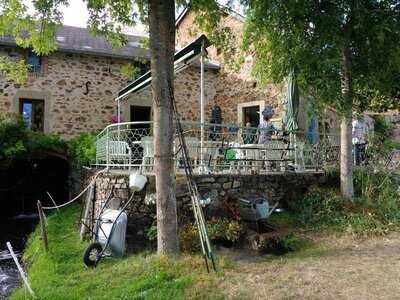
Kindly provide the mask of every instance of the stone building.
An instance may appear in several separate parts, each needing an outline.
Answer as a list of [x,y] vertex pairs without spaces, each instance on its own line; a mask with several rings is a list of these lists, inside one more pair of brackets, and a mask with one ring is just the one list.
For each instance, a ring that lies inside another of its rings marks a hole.
[[[260,113],[266,105],[271,105],[275,108],[276,114],[275,123],[280,124],[281,106],[280,101],[282,86],[271,85],[261,88],[257,86],[257,83],[251,75],[252,60],[250,55],[238,71],[225,68],[223,56],[212,44],[207,49],[207,59],[205,65],[205,121],[210,123],[212,107],[219,106],[222,111],[222,123],[243,125],[247,122],[251,122],[253,126],[257,126],[260,120]],[[182,118],[188,121],[200,121],[200,61],[194,61],[190,66],[179,72],[175,72],[175,99]],[[122,119],[138,121],[151,120],[151,112],[152,102],[150,84],[133,93],[121,101]],[[194,13],[189,10],[184,10],[176,21],[176,46],[178,50],[184,48],[202,35],[203,33],[196,29],[194,22]],[[233,12],[228,12],[222,26],[229,26],[234,33],[238,43],[242,36],[244,18]]]
[[127,36],[128,43],[125,47],[118,49],[112,49],[103,37],[92,37],[86,29],[68,26],[64,26],[57,33],[58,50],[46,57],[38,57],[31,51],[16,47],[15,41],[9,37],[0,37],[0,55],[5,55],[17,59],[24,58],[31,67],[28,81],[21,85],[6,79],[5,76],[0,75],[0,112],[6,112],[22,114],[29,127],[36,130],[59,135],[66,138],[72,137],[82,132],[99,131],[108,124],[116,113],[116,105],[114,99],[118,90],[126,84],[128,80],[121,72],[121,68],[128,63],[134,63],[145,71],[146,63],[149,59],[149,52],[141,47],[139,36]]
[[[257,113],[262,111],[266,105],[272,105],[275,109],[275,122],[279,124],[282,111],[281,98],[283,86],[271,85],[261,88],[251,74],[252,64],[252,56],[249,54],[245,59],[244,63],[240,65],[239,69],[232,69],[226,66],[222,53],[215,46],[211,45],[207,50],[209,59],[216,62],[220,65],[220,69],[217,80],[215,83],[215,93],[213,98],[207,104],[207,112],[210,112],[212,106],[217,105],[222,108],[223,120],[224,123],[235,123],[239,125],[244,125],[248,120],[254,126],[258,125],[260,115]],[[176,22],[176,40],[177,48],[182,48],[189,42],[202,33],[195,24],[195,13],[187,9],[181,13]],[[226,14],[221,21],[221,27],[227,27],[231,29],[233,38],[232,43],[239,48],[243,37],[244,17],[228,8],[222,8]]]

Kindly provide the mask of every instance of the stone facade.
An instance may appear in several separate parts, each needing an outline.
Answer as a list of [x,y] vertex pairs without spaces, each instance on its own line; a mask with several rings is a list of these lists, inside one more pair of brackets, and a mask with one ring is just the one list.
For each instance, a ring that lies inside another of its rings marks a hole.
[[[30,76],[26,84],[20,85],[8,80],[4,76],[0,76],[0,112],[6,112],[19,113],[19,99],[37,99],[44,100],[45,107],[44,120],[44,132],[56,134],[68,139],[83,132],[99,131],[109,124],[112,116],[116,114],[116,104],[114,100],[120,88],[126,84],[127,80],[121,73],[121,67],[126,64],[129,60],[123,59],[80,54],[71,54],[56,52],[42,60],[43,74],[36,76]],[[15,48],[0,46],[0,55],[10,55],[23,57],[27,53]]]
[[[190,121],[200,121],[200,68],[196,66],[191,66],[175,75],[174,90],[175,98],[179,112],[181,115],[183,120]],[[123,100],[122,109],[122,119],[125,121],[131,121],[130,111],[129,106],[134,105],[152,107],[152,100],[151,87],[147,86],[146,88],[137,93],[131,94],[127,99]],[[219,76],[218,70],[208,68],[205,71],[205,89],[206,117],[208,121],[211,113],[211,107],[213,106],[217,88],[217,84]]]
[[[243,108],[249,106],[259,106],[261,112],[267,104],[274,107],[276,112],[274,118],[281,118],[282,106],[280,101],[283,85],[269,85],[261,87],[259,85],[251,74],[252,64],[252,56],[248,55],[239,69],[233,70],[225,66],[223,55],[220,52],[216,47],[211,45],[207,50],[208,54],[208,58],[219,63],[221,67],[215,86],[216,86],[215,97],[207,108],[208,113],[213,105],[219,105],[222,109],[223,123],[236,123],[240,125],[244,125]],[[178,48],[182,48],[202,33],[196,26],[194,20],[195,16],[193,12],[188,11],[184,17],[178,23],[176,29],[176,43]],[[244,22],[232,15],[227,15],[221,22],[223,27],[229,27],[232,31],[234,38],[232,42],[239,48],[242,39]]]

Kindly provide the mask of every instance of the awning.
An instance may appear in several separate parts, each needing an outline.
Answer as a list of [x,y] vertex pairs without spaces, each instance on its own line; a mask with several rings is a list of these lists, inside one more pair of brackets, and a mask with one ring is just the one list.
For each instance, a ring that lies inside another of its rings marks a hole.
[[[210,42],[205,35],[201,35],[201,36],[191,43],[184,48],[177,52],[174,56],[174,72],[176,73],[183,67],[188,65],[198,57],[201,55],[202,42],[204,45],[205,49],[210,46]],[[149,71],[119,91],[118,96],[115,100],[119,100],[125,97],[134,92],[137,92],[150,85],[152,80],[151,71]],[[214,64],[210,64],[209,67],[217,69],[219,67]]]

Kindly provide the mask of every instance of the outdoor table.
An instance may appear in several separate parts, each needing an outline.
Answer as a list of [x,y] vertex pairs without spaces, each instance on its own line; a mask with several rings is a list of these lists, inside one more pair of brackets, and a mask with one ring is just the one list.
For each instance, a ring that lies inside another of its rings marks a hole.
[[[274,141],[269,142],[271,143],[261,144],[245,144],[236,146],[230,146],[229,149],[234,149],[237,151],[236,156],[237,157],[233,160],[238,162],[237,166],[240,170],[240,166],[241,167],[255,171],[260,171],[265,165],[266,169],[273,163],[280,163],[281,170],[285,168],[282,163],[286,163],[291,160],[283,157],[287,155],[287,151],[293,150],[295,149],[288,146],[282,147],[283,146],[270,148]],[[271,153],[276,151],[280,153]]]

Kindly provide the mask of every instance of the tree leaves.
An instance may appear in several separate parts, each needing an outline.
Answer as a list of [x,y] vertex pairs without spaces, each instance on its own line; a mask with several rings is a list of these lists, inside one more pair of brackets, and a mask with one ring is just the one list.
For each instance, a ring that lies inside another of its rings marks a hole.
[[293,65],[297,67],[299,81],[303,89],[307,92],[312,89],[318,100],[340,109],[346,106],[342,98],[340,80],[342,70],[341,59],[341,50],[344,45],[349,45],[351,50],[351,75],[353,79],[355,108],[361,110],[373,107],[381,109],[392,108],[396,102],[393,98],[399,90],[400,48],[398,41],[400,37],[400,11],[395,5],[398,1],[315,1],[299,0],[277,1],[254,0],[245,2],[248,6],[244,42],[247,47],[251,46],[255,49],[254,74],[263,82],[281,82],[287,75]]
[[15,61],[8,57],[4,56],[0,56],[0,71],[1,73],[17,83],[20,84],[24,83],[27,79],[28,78],[29,66],[24,62],[26,61],[22,60]]

